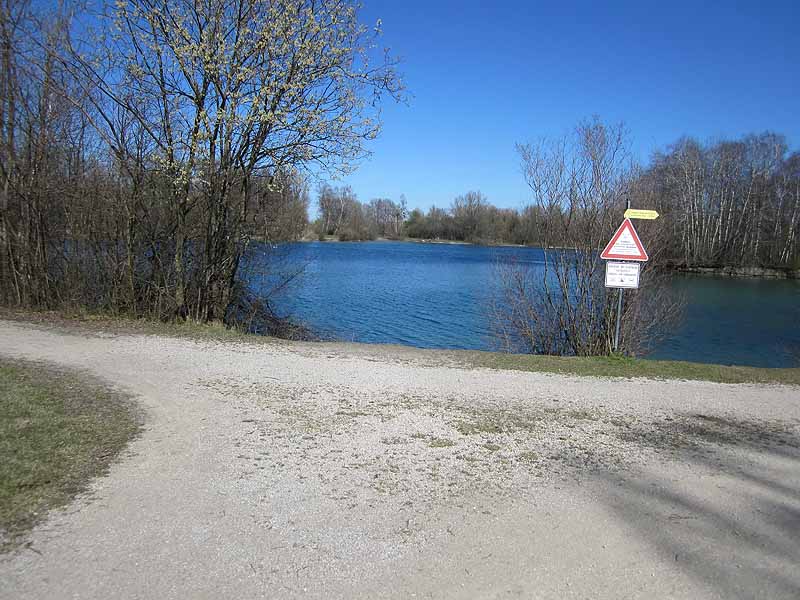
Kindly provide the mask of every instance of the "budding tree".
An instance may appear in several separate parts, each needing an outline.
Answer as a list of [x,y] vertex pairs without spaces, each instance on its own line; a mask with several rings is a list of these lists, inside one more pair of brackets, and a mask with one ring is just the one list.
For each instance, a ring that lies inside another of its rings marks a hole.
[[220,318],[228,305],[242,252],[246,213],[256,180],[286,169],[313,165],[331,171],[347,170],[365,151],[364,142],[376,136],[380,127],[376,105],[382,94],[398,97],[402,88],[389,54],[377,51],[373,42],[378,32],[359,23],[357,6],[343,0],[224,0],[217,2],[191,2],[184,0],[117,0],[113,7],[77,30],[87,30],[100,23],[101,41],[82,42],[73,34],[72,54],[64,59],[94,104],[93,123],[123,162],[131,159],[119,120],[120,112],[153,147],[146,159],[148,169],[160,177],[161,197],[174,219],[174,300],[176,313],[204,319]]

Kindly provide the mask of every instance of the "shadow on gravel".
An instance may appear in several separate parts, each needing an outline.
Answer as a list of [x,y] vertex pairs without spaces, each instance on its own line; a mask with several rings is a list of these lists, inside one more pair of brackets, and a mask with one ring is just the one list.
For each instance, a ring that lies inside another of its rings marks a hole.
[[656,465],[644,470],[626,473],[624,478],[609,474],[600,476],[608,483],[607,503],[633,535],[638,535],[662,554],[664,569],[676,569],[699,582],[720,598],[800,598],[800,439],[797,428],[776,423],[743,421],[694,414],[642,431],[633,426],[618,433],[627,440],[661,451],[669,448],[679,467],[660,468]]

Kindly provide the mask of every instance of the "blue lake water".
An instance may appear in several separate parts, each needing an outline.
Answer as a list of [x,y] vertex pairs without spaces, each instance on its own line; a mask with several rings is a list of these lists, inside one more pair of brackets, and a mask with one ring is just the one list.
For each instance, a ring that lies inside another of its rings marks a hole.
[[[375,343],[392,343],[431,348],[495,350],[487,308],[494,289],[497,262],[512,259],[534,264],[543,262],[541,249],[391,242],[344,243],[340,242],[284,244],[276,249],[256,248],[256,254],[269,253],[269,263],[288,271],[304,265],[304,271],[284,292],[277,294],[275,306],[281,314],[290,314],[325,335],[342,340]],[[684,293],[688,303],[683,324],[658,346],[649,357],[715,363],[778,367],[796,366],[800,359],[800,281],[737,279],[696,276],[676,276],[672,283]],[[252,279],[254,288],[268,288],[269,277],[255,274]]]

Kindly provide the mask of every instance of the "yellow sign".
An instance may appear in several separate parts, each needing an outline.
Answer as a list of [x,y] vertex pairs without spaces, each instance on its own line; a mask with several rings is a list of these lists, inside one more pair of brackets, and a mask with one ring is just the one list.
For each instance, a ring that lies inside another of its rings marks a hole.
[[627,209],[624,214],[625,218],[632,219],[644,219],[651,220],[659,218],[659,214],[657,211],[653,210]]

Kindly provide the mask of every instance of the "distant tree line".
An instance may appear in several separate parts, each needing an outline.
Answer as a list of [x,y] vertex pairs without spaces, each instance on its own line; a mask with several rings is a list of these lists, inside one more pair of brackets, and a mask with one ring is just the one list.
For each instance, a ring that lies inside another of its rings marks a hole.
[[[681,139],[665,151],[656,153],[647,168],[632,168],[627,175],[624,192],[634,207],[656,209],[661,215],[660,223],[668,226],[662,256],[671,263],[686,266],[800,266],[800,153],[789,153],[785,137],[770,133],[746,136],[740,140],[702,144],[690,138]],[[452,240],[480,243],[570,247],[570,239],[544,234],[551,222],[569,216],[565,202],[545,209],[534,202],[522,209],[494,207],[480,191],[472,191],[456,198],[448,208],[431,207],[426,213],[417,208],[411,211],[403,229],[404,236],[417,239]],[[624,208],[620,208],[616,220],[621,219]]]
[[401,196],[399,203],[383,198],[373,199],[367,203],[361,203],[349,186],[333,187],[324,183],[319,189],[318,202],[319,217],[314,224],[314,229],[319,238],[323,239],[327,236],[333,236],[342,241],[358,241],[373,240],[379,237],[389,239],[397,239],[401,236],[407,215],[406,200]]
[[536,220],[531,216],[536,209],[526,208],[521,210],[494,207],[480,191],[470,191],[456,198],[448,209],[444,209],[434,206],[425,213],[415,208],[410,214],[404,229],[406,235],[410,238],[462,241],[474,243],[486,243],[535,244],[540,238],[535,230]]

